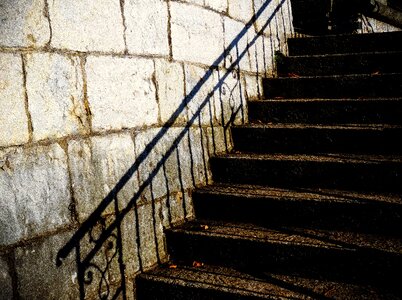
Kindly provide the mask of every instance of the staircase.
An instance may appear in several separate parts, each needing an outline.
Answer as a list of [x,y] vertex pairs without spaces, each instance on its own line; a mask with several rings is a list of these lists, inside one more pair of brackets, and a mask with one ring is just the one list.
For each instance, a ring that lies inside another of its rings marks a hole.
[[289,57],[282,57],[278,62],[278,78],[264,79],[264,92],[266,100],[249,102],[249,124],[232,128],[234,152],[210,159],[215,184],[193,192],[196,220],[166,231],[167,244],[172,263],[139,275],[137,279],[137,299],[402,299],[402,45],[402,32],[395,33],[314,37],[289,40]]

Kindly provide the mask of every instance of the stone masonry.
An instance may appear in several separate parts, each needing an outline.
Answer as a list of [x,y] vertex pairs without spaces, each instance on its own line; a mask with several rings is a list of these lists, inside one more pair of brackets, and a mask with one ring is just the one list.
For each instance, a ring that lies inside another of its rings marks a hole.
[[[228,123],[242,124],[247,121],[246,101],[261,97],[261,78],[274,75],[274,53],[278,50],[286,53],[286,37],[293,35],[290,0],[234,0],[79,0],[75,1],[53,0],[0,1],[0,299],[75,299],[79,297],[80,280],[74,251],[56,267],[58,253],[71,239],[131,168],[140,162],[109,204],[98,214],[93,227],[79,242],[83,257],[94,249],[94,236],[115,222],[119,211],[127,209],[119,226],[120,247],[125,266],[123,278],[116,260],[108,261],[111,247],[97,250],[90,262],[101,266],[106,260],[106,270],[103,277],[94,273],[85,288],[85,299],[97,298],[125,281],[126,298],[134,299],[134,275],[167,259],[163,230],[192,217],[191,189],[212,182],[208,162],[209,156],[231,150]],[[255,22],[245,26],[264,4],[264,9]],[[136,195],[142,186],[143,192]]]

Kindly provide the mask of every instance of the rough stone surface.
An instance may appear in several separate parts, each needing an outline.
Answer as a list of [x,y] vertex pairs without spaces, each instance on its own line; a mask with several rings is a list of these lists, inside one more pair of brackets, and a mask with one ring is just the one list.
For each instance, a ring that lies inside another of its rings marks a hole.
[[[208,148],[207,141],[203,128],[191,127],[187,135],[187,145],[183,145],[188,148],[183,149],[187,151],[182,152],[180,157],[182,169],[183,175],[186,169],[190,174],[195,185],[198,186],[208,184],[209,174],[210,171],[209,166]],[[191,157],[187,154],[192,153]]]
[[67,158],[62,148],[57,143],[52,145],[26,149],[18,148],[10,148],[0,152],[0,195],[0,228],[0,245],[9,245],[22,239],[34,236],[70,223],[70,213],[68,208],[71,202],[67,165]]
[[194,4],[202,5],[204,4],[204,0],[184,0],[184,2],[186,2]]
[[[99,292],[104,296],[116,294],[116,288],[119,287],[122,280],[122,276],[125,276],[126,282],[127,293],[129,293],[129,289],[127,280],[134,278],[139,269],[139,261],[137,239],[135,212],[132,210],[125,215],[121,225],[122,257],[124,265],[124,275],[121,274],[121,266],[119,261],[120,257],[120,252],[117,246],[118,231],[115,229],[112,234],[103,244],[91,260],[91,263],[97,266],[100,270],[105,271],[103,279],[98,269],[89,267],[86,271],[94,273],[92,283],[85,285],[85,299],[95,299],[99,298]],[[90,242],[87,235],[85,240],[81,243],[83,258],[95,247],[95,242]],[[94,226],[93,234],[98,237],[104,227],[99,223]],[[111,226],[115,220],[116,215],[111,215],[104,220],[104,225]],[[153,220],[148,221],[152,223]]]
[[[224,17],[225,35],[225,49],[232,45],[234,46],[230,51],[226,57],[225,62],[226,67],[228,68],[234,63],[236,63],[236,68],[240,68],[240,70],[246,71],[250,71],[250,63],[249,56],[247,52],[248,40],[248,31],[241,36],[242,30],[246,27],[243,23],[232,19],[228,17]],[[250,31],[251,29],[247,30]]]
[[[219,91],[215,95],[215,114],[217,123],[226,127],[229,123],[240,124],[244,123],[247,118],[247,108],[245,98],[244,82],[236,71],[229,72],[226,70],[219,70],[214,75],[215,79],[219,84]],[[225,78],[225,81],[221,82]]]
[[173,56],[175,59],[203,63],[210,66],[223,52],[223,30],[222,19],[219,14],[197,7],[189,5],[185,5],[175,2],[171,2],[171,21]]
[[226,12],[228,8],[228,1],[226,0],[205,0],[205,4],[206,6],[218,11],[222,12]]
[[[189,130],[185,128],[170,128],[167,132],[148,154],[144,162],[139,169],[140,184],[144,183],[151,176],[153,177],[150,185],[148,186],[144,195],[145,200],[149,201],[161,198],[172,193],[181,192],[200,184],[206,183],[205,171],[208,170],[207,149],[207,140],[205,136],[201,136],[201,130],[193,128]],[[135,137],[136,155],[138,157],[150,142],[158,133],[160,129],[151,129],[140,133]],[[167,157],[168,151],[172,146],[175,139],[183,133],[184,135],[178,146],[174,147],[173,152]],[[157,171],[156,166],[159,162],[163,162],[163,166]]]
[[[177,110],[184,99],[184,75],[182,66],[180,64],[168,62],[164,60],[156,60],[155,66],[156,76],[156,81],[158,89],[158,97],[162,124],[163,123],[167,122],[174,112]],[[183,123],[187,121],[187,111],[185,107],[176,120],[176,123]]]
[[[135,159],[133,142],[129,134],[115,134],[102,137],[93,137],[89,139],[69,142],[68,149],[69,159],[74,197],[77,203],[77,209],[80,221],[85,220],[96,208],[106,196],[115,186],[124,174],[129,170]],[[118,194],[118,198],[121,209],[125,207],[138,188],[137,174],[134,174]],[[104,214],[115,213],[113,201],[105,211]]]
[[[276,50],[280,50],[282,53],[287,54],[287,43],[286,38],[290,36],[293,32],[291,10],[290,5],[290,1],[285,1],[282,5],[280,0],[274,0],[266,7],[256,22],[256,27],[257,31],[261,31],[263,28],[263,34],[270,38],[269,44],[275,44],[274,49]],[[255,0],[255,8],[256,12],[260,9],[262,5],[265,1],[259,0]]]
[[22,61],[20,55],[10,54],[4,54],[0,54],[0,137],[0,147],[14,145],[22,144],[28,141],[29,137],[28,128],[28,121],[25,109],[25,102],[23,86]]
[[365,17],[365,21],[362,22],[362,32],[364,33],[381,32],[385,32],[400,31],[401,29],[397,27],[390,25],[375,19],[367,17]]
[[253,1],[243,0],[232,0],[228,1],[229,6],[228,9],[229,15],[234,18],[242,21],[247,22],[250,20],[253,15]]
[[140,253],[143,264],[143,268],[149,268],[157,263],[157,249],[155,235],[156,234],[154,229],[153,220],[155,217],[151,204],[149,204],[138,207],[139,228],[140,234]]
[[119,1],[101,0],[97,1],[87,0],[72,1],[58,0],[49,1],[49,9],[52,28],[52,38],[51,45],[56,48],[67,49],[81,51],[102,51],[123,52],[125,48],[123,19]]
[[2,0],[0,3],[0,46],[11,47],[40,47],[45,45],[49,41],[50,35],[50,29],[48,20],[45,14],[45,0],[21,0],[17,1],[7,0]]
[[0,288],[1,286],[0,300],[8,300],[13,298],[13,293],[12,280],[8,264],[5,258],[0,257]]
[[166,1],[158,0],[126,0],[125,2],[124,11],[127,29],[126,30],[126,35],[127,45],[129,53],[142,54],[149,54],[168,55],[169,53],[168,36],[167,24],[168,26],[168,10]]
[[39,53],[27,55],[26,59],[27,85],[27,89],[29,108],[32,117],[33,133],[34,140],[41,140],[49,138],[57,138],[72,134],[83,133],[88,133],[88,121],[84,104],[82,72],[80,66],[80,59],[74,56],[68,57],[57,54]]
[[[230,132],[228,129],[226,132],[226,137],[224,133],[225,128],[218,126],[214,126],[216,127],[211,127],[207,128],[207,133],[206,135],[208,139],[208,151],[210,156],[213,156],[228,152],[232,149],[231,136]],[[226,138],[226,144],[225,141],[225,136]]]
[[66,259],[60,267],[56,267],[56,259],[57,253],[68,241],[72,233],[68,232],[50,237],[27,246],[16,249],[16,269],[18,280],[18,288],[21,299],[78,299],[79,297],[75,258],[73,253]]
[[123,253],[123,257],[125,264],[126,268],[125,269],[125,273],[128,278],[133,278],[134,276],[139,270],[138,246],[136,241],[137,239],[136,225],[137,219],[136,221],[134,210],[131,210],[125,217],[122,223],[122,231]]
[[[176,150],[169,156],[166,155],[170,147],[172,147],[174,139],[179,135],[183,128],[170,128],[153,148],[147,152],[147,156],[139,168],[139,176],[140,184],[142,184],[152,176],[152,183],[147,187],[143,196],[147,202],[162,197],[171,192],[179,191],[181,188],[179,179],[179,167],[176,156]],[[160,128],[156,128],[143,131],[136,135],[135,138],[136,156],[138,157],[143,154],[144,149],[160,131]],[[181,179],[186,187],[191,184],[191,178],[187,177]],[[164,161],[163,167],[156,171],[156,166],[159,161]]]
[[184,207],[185,203],[182,203],[185,201],[185,197],[187,197],[186,192],[184,195],[181,191],[176,193],[172,193],[167,195],[162,201],[161,205],[163,224],[165,228],[169,228],[175,223],[182,221],[184,218]]
[[251,71],[259,74],[265,77],[266,75],[271,73],[272,69],[270,68],[271,58],[273,57],[274,53],[271,52],[272,50],[270,46],[270,40],[263,36],[259,36],[255,33],[252,37],[253,40],[255,37],[255,42],[250,47],[248,51],[249,52],[250,62]]
[[187,95],[190,95],[188,105],[188,119],[195,118],[194,122],[195,126],[200,124],[205,125],[210,125],[216,121],[217,117],[215,111],[215,107],[219,105],[214,103],[219,101],[219,93],[218,91],[211,95],[211,93],[217,85],[217,81],[216,74],[212,73],[202,84],[198,91],[193,89],[200,83],[200,81],[207,73],[206,69],[191,65],[185,65],[185,86]]
[[262,83],[261,78],[256,75],[257,76],[245,75],[244,74],[245,82],[245,87],[247,98],[247,100],[256,100],[261,98],[262,96]]
[[130,128],[138,126],[151,125],[157,123],[158,115],[158,107],[156,99],[155,86],[152,79],[154,71],[154,66],[152,60],[129,58],[101,57],[94,57],[90,56],[87,60],[86,66],[87,74],[88,97],[92,114],[92,128],[96,131],[111,130],[109,129],[117,130],[125,128]]

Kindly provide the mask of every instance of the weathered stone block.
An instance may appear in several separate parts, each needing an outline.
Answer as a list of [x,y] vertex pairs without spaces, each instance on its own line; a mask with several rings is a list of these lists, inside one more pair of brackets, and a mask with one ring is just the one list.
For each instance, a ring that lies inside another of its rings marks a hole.
[[142,54],[169,55],[168,35],[168,31],[167,27],[168,23],[168,13],[167,2],[160,0],[126,0],[125,2],[124,11],[126,23],[126,35],[127,45],[129,53]]
[[29,138],[28,127],[28,121],[25,109],[25,100],[23,84],[22,61],[20,55],[10,54],[0,54],[0,137],[0,147],[22,144],[27,142]]
[[256,100],[261,98],[262,96],[262,85],[261,78],[256,75],[253,76],[249,75],[244,75],[245,81],[245,87],[246,97],[248,101]]
[[77,271],[75,261],[74,252],[67,258],[60,267],[56,267],[56,257],[58,252],[67,242],[71,236],[72,232],[68,232],[53,236],[21,248],[17,248],[15,254],[16,269],[18,280],[18,288],[19,294],[22,299],[79,299],[79,294],[77,276]]
[[270,44],[270,40],[261,35],[254,34],[250,33],[254,42],[250,47],[248,51],[250,58],[250,66],[252,72],[257,73],[261,75],[266,76],[272,72],[273,64],[272,66],[273,61],[272,58],[275,57]]
[[119,1],[101,0],[97,1],[87,0],[71,1],[59,0],[49,1],[49,9],[52,28],[52,38],[51,45],[56,48],[67,49],[81,51],[100,51],[123,52],[125,48],[124,39],[124,31],[123,20]]
[[[257,31],[263,31],[264,35],[270,36],[269,35],[277,37],[281,40],[281,43],[286,43],[286,38],[284,37],[289,37],[293,31],[292,24],[292,20],[291,5],[289,0],[285,1],[283,4],[281,0],[272,0],[264,9],[262,13],[256,21],[256,27]],[[257,13],[266,2],[263,0],[255,0],[255,10]],[[286,52],[285,47],[283,47],[284,54]]]
[[216,95],[215,108],[216,119],[219,124],[225,127],[229,124],[243,124],[247,118],[247,111],[244,86],[245,86],[244,82],[236,70],[229,72],[226,70],[218,70],[215,74],[218,83],[224,79],[225,80],[221,84],[217,95]]
[[[85,285],[85,299],[92,299],[99,298],[99,295],[112,297],[117,291],[117,287],[121,286],[123,277],[125,278],[127,290],[129,284],[127,280],[132,279],[139,270],[139,245],[137,245],[137,233],[136,229],[137,225],[134,210],[130,210],[124,217],[120,226],[121,234],[120,236],[117,228],[112,231],[112,233],[100,247],[91,260],[91,264],[97,267],[87,267],[86,274],[92,273],[92,279],[90,283]],[[92,234],[97,239],[104,230],[104,229],[114,224],[116,220],[116,215],[111,215],[103,220],[103,226],[100,221],[93,227]],[[87,234],[85,239],[81,242],[82,256],[84,258],[95,248],[96,242],[90,241]],[[121,241],[122,249],[117,248]],[[121,266],[120,258],[123,264]],[[121,269],[123,266],[123,275]]]
[[187,197],[186,193],[178,192],[174,193],[170,193],[162,200],[161,205],[162,216],[163,224],[165,228],[170,228],[173,224],[184,220],[185,215],[184,214],[185,207],[186,203],[184,203],[186,197]]
[[88,133],[88,121],[84,104],[82,72],[80,66],[80,59],[74,56],[70,57],[66,57],[58,54],[40,53],[26,55],[27,89],[29,108],[32,117],[33,133],[34,140],[41,140],[49,138],[57,138],[72,134],[83,133]]
[[247,22],[252,18],[253,14],[253,1],[251,0],[232,0],[228,1],[228,5],[229,3],[228,11],[230,16],[238,20],[240,20],[244,22]]
[[229,151],[233,148],[232,145],[230,132],[227,129],[226,134],[224,128],[220,126],[215,126],[213,127],[208,127],[206,136],[208,139],[208,151],[210,156],[214,156],[220,154],[225,153]]
[[[175,138],[177,137],[184,128],[170,128],[154,146],[151,150],[145,151],[146,146],[151,142],[153,138],[159,134],[161,129],[157,128],[143,131],[135,136],[136,157],[146,154],[147,156],[144,161],[140,166],[138,171],[139,175],[140,184],[150,180],[151,184],[148,185],[143,196],[146,201],[152,201],[162,197],[171,192],[179,191],[181,188],[179,176],[179,167],[176,155],[176,151],[181,151],[176,149],[169,155],[166,154],[172,146]],[[191,178],[185,177],[186,178],[181,178],[183,185],[187,187],[191,184]],[[162,168],[156,169],[157,165],[160,161],[163,163]]]
[[[208,150],[208,140],[206,134],[202,128],[193,127],[189,129],[188,138],[188,152],[184,152],[181,158],[181,163],[183,170],[189,170],[191,175],[192,176],[196,186],[208,184],[210,177],[209,159]],[[192,153],[191,157],[184,153]]]
[[151,203],[138,207],[139,230],[140,232],[140,253],[144,269],[149,268],[157,264],[157,250],[158,252],[156,234],[154,226],[153,221],[155,217],[155,213],[152,208],[152,204]]
[[[225,59],[225,64],[227,68],[231,67],[235,63],[234,67],[241,70],[250,71],[250,61],[248,53],[248,32],[243,33],[242,31],[245,29],[245,25],[242,22],[236,21],[228,17],[224,17],[225,35],[225,47],[227,50],[229,46],[234,46],[228,53]],[[247,30],[250,31],[251,29]]]
[[67,164],[67,157],[61,147],[57,143],[52,145],[26,149],[18,148],[9,148],[0,152],[0,195],[1,193],[0,204],[0,245],[9,245],[23,239],[47,232],[70,223],[70,213],[68,208],[71,202]]
[[279,3],[278,0],[273,0],[268,3],[264,0],[254,0],[254,7],[255,13],[262,12],[259,16],[256,21],[256,30],[259,31],[263,30],[265,35],[266,34],[270,34],[270,32],[268,32],[268,24],[272,24],[277,12],[274,11],[277,9]]
[[1,286],[0,300],[6,300],[13,299],[13,293],[12,278],[10,272],[9,266],[7,262],[6,258],[2,258],[0,255],[0,288]]
[[222,17],[218,14],[199,7],[184,4],[175,2],[171,2],[171,21],[173,56],[175,59],[202,63],[210,66],[223,52],[223,30]]
[[228,8],[228,1],[226,0],[205,0],[205,4],[206,6],[218,11],[222,12],[226,12]]
[[96,131],[111,130],[156,124],[158,120],[158,106],[156,98],[155,86],[152,79],[154,71],[154,65],[152,60],[129,58],[103,57],[91,57],[87,59],[86,67],[87,73],[87,79],[88,97],[92,114],[92,128]]
[[212,93],[215,87],[217,90],[217,80],[214,73],[211,73],[205,81],[200,80],[207,74],[207,70],[193,65],[185,65],[185,84],[187,95],[189,95],[188,110],[188,120],[195,118],[194,123],[197,127],[200,123],[203,125],[210,125],[216,121],[215,102],[219,102],[219,97],[217,97],[218,92]]
[[[85,220],[96,208],[114,187],[135,161],[134,148],[133,142],[129,134],[114,134],[109,136],[99,137],[93,137],[89,139],[69,142],[68,149],[69,159],[74,197],[76,199],[78,216],[81,221]],[[121,209],[126,207],[128,202],[137,190],[138,184],[136,172],[117,195]],[[105,211],[104,214],[112,214],[115,212],[114,207],[114,202],[112,202]]]
[[[161,119],[162,123],[167,122],[172,115],[179,107],[184,99],[184,75],[182,66],[177,63],[172,63],[165,60],[156,60],[155,64],[156,72],[156,80]],[[187,121],[187,109],[184,107],[175,122],[182,124]]]
[[9,47],[42,47],[49,41],[50,35],[50,29],[48,20],[46,16],[45,0],[21,0],[17,1],[7,0],[2,0],[0,3],[0,46]]
[[[173,193],[182,192],[197,185],[204,184],[206,181],[205,173],[208,168],[207,152],[207,140],[205,136],[201,134],[199,129],[174,128],[170,128],[161,138],[153,148],[146,151],[147,156],[139,168],[140,185],[148,181],[150,183],[146,188],[143,197],[147,202],[162,198]],[[159,129],[151,129],[140,133],[135,138],[136,156],[142,155],[145,148],[159,132]],[[174,141],[178,136],[183,136],[177,146],[174,146]],[[158,164],[161,164],[160,168],[156,168]]]

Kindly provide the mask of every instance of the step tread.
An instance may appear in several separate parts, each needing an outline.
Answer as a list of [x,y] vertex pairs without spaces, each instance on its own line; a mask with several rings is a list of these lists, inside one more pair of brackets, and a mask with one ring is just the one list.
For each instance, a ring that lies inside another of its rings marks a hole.
[[256,129],[304,129],[327,130],[358,130],[381,131],[391,129],[402,129],[402,126],[397,125],[385,124],[338,124],[330,125],[293,123],[282,123],[268,124],[251,122],[251,123],[244,125],[240,125],[232,126],[232,128],[237,129],[237,128],[242,129],[251,129],[249,130]]
[[348,81],[352,79],[367,79],[378,78],[378,79],[397,76],[399,77],[402,76],[402,73],[386,73],[382,74],[352,74],[330,75],[308,76],[299,75],[301,76],[293,77],[285,77],[265,78],[262,80],[267,81],[286,81],[293,80],[291,81],[306,80],[315,80],[320,79],[333,80],[337,80]]
[[335,230],[317,229],[281,226],[274,228],[269,228],[252,224],[248,224],[227,222],[204,220],[195,220],[176,228],[170,229],[172,233],[198,236],[217,237],[226,239],[245,240],[261,243],[310,247],[325,249],[331,249],[354,252],[362,249],[379,251],[395,255],[402,255],[402,239],[394,237],[385,237],[380,235],[356,232],[351,232]]
[[364,53],[330,54],[308,55],[286,56],[277,63],[277,71],[280,77],[293,75],[306,76],[321,76],[347,74],[385,74],[399,72],[402,66],[402,51],[392,51],[394,52]]
[[283,103],[287,102],[292,103],[304,103],[321,102],[325,103],[334,102],[338,103],[347,102],[357,103],[364,102],[370,103],[371,102],[380,102],[384,101],[389,102],[402,101],[402,98],[396,97],[388,97],[386,98],[293,98],[273,99],[269,99],[269,98],[250,101],[250,102],[257,103]]
[[289,48],[289,52],[291,55],[302,54],[315,54],[319,53],[323,54],[332,53],[350,53],[371,52],[375,53],[393,51],[400,51],[402,48],[399,43],[394,42],[402,38],[402,31],[397,31],[395,32],[386,32],[362,34],[348,34],[332,35],[318,36],[299,38],[292,38],[288,39]]
[[360,204],[378,202],[402,205],[402,195],[383,193],[362,193],[350,191],[331,189],[305,188],[298,188],[294,189],[288,188],[281,188],[257,185],[235,184],[215,183],[215,184],[203,187],[197,188],[195,192],[197,193],[227,195],[234,195],[248,199],[265,198],[292,201],[323,201],[335,203],[345,203]]
[[168,265],[164,265],[139,275],[140,279],[171,285],[216,291],[220,291],[227,295],[233,295],[238,299],[245,297],[265,299],[344,299],[352,297],[362,297],[365,299],[397,299],[397,296],[390,292],[367,286],[321,279],[314,279],[298,276],[286,275],[268,272],[260,273],[242,272],[236,269],[207,265],[198,268],[187,266],[178,265],[171,269]]
[[402,51],[380,51],[378,52],[366,52],[346,53],[336,53],[322,54],[302,55],[297,55],[287,56],[284,58],[288,59],[307,58],[337,58],[348,57],[369,56],[373,56],[375,57],[391,55],[396,55],[401,54],[402,56]]
[[211,157],[211,159],[239,159],[248,160],[246,159],[255,160],[288,161],[322,162],[337,163],[353,163],[368,164],[391,163],[402,163],[402,156],[398,155],[373,155],[351,154],[336,153],[334,154],[329,153],[318,155],[292,154],[276,154],[254,153],[240,153],[232,153],[221,155],[222,156]]

